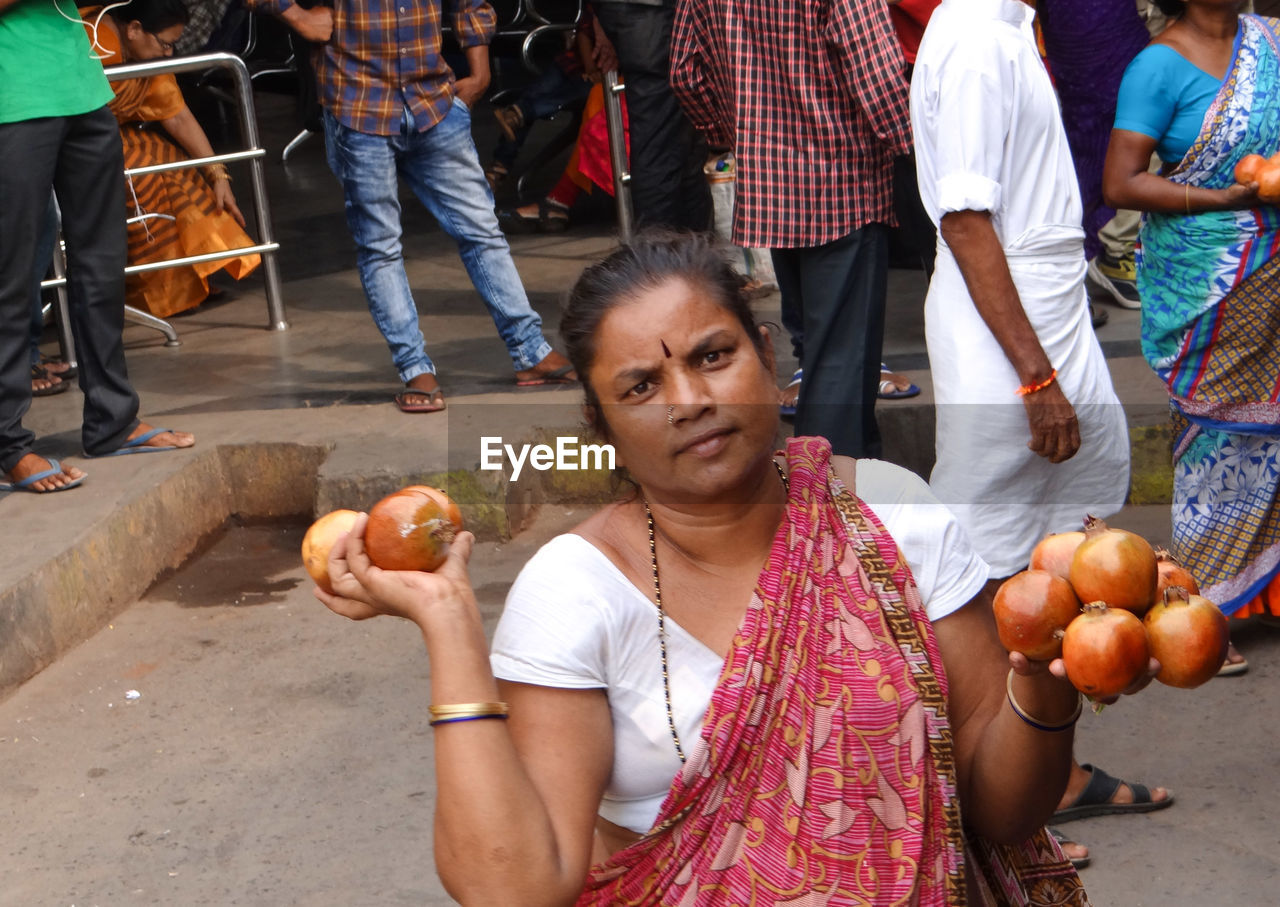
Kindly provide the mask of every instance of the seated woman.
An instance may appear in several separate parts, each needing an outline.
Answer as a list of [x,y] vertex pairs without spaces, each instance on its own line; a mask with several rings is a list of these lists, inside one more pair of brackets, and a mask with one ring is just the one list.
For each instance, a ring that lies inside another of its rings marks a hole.
[[329,558],[337,595],[316,592],[333,611],[355,619],[393,613],[419,624],[431,661],[437,788],[436,865],[449,892],[464,904],[525,903],[533,890],[544,904],[777,904],[805,893],[814,904],[1088,904],[1079,879],[1043,827],[1066,782],[1080,697],[1065,680],[1061,662],[1035,663],[1001,649],[984,587],[987,571],[951,515],[915,475],[884,462],[835,458],[823,438],[794,438],[776,453],[778,418],[771,342],[754,322],[741,282],[721,252],[702,237],[649,234],[586,270],[571,294],[560,330],[585,387],[588,418],[627,470],[635,492],[543,546],[516,579],[488,658],[483,625],[465,569],[473,538],[462,532],[444,566],[433,574],[379,571],[364,556],[362,516]]
[[[503,230],[508,233],[561,232],[569,228],[571,207],[582,193],[591,194],[595,185],[612,196],[615,192],[604,100],[604,86],[598,82],[589,91],[574,149],[558,182],[544,198],[537,202],[499,211],[499,222]],[[624,103],[623,111],[624,131],[627,123]]]
[[[224,164],[203,167],[203,176],[189,168],[132,176],[127,187],[128,217],[139,219],[129,224],[129,264],[133,265],[240,248],[254,244],[242,228],[245,222],[230,187],[230,177]],[[186,104],[172,74],[112,82],[115,98],[109,105],[120,124],[126,168],[132,168],[213,155],[208,139]],[[101,55],[104,66],[170,57],[189,16],[182,0],[133,0],[120,6],[81,8],[95,54]],[[224,268],[235,280],[246,276],[259,265],[261,256],[249,255],[129,276],[126,302],[161,318],[196,307],[210,295],[208,276]],[[159,123],[163,132],[149,127]]]

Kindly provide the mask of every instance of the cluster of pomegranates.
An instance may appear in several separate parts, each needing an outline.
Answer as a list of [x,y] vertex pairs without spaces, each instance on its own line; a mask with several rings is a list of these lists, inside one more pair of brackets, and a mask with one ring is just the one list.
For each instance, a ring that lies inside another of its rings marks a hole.
[[[371,562],[382,569],[433,571],[446,560],[450,544],[463,527],[462,515],[456,503],[439,489],[423,485],[410,485],[381,499],[370,510],[364,537],[365,550]],[[321,516],[308,529],[302,543],[302,559],[307,572],[319,587],[329,593],[334,593],[327,567],[330,551],[337,540],[350,531],[358,516],[356,511],[340,509]]]
[[1250,154],[1245,156],[1237,163],[1234,172],[1236,182],[1243,185],[1258,183],[1258,197],[1261,201],[1273,204],[1280,203],[1280,151],[1268,157],[1258,154]]
[[1229,643],[1227,620],[1215,604],[1200,596],[1194,577],[1165,550],[1157,550],[1136,533],[1108,527],[1102,520],[1088,517],[1083,531],[1048,535],[1033,549],[1029,569],[1009,578],[995,594],[994,609],[1001,644],[1036,661],[1062,657],[1070,683],[1094,699],[1117,696],[1144,675],[1151,655],[1162,664],[1156,679],[1172,687],[1195,688],[1215,675],[1225,660]]

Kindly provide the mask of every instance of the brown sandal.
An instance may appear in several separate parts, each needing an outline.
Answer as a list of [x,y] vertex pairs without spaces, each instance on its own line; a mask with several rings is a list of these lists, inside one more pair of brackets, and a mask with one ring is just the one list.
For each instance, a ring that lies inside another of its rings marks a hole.
[[[393,399],[400,411],[404,413],[430,413],[442,411],[446,409],[443,390],[438,387],[430,391],[409,388],[395,395]],[[410,402],[413,397],[427,397],[427,403],[418,403]]]

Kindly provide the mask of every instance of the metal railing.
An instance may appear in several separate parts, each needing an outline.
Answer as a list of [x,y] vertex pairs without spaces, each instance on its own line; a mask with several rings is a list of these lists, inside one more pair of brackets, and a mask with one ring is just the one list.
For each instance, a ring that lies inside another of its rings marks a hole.
[[[105,67],[107,78],[114,81],[165,74],[222,69],[229,71],[234,83],[242,142],[247,146],[244,150],[168,163],[126,169],[126,177],[226,162],[247,161],[250,169],[252,194],[260,241],[250,246],[125,267],[125,275],[134,274],[256,254],[261,254],[268,313],[268,329],[280,331],[288,329],[283,302],[281,280],[275,254],[280,248],[274,238],[266,189],[263,162],[265,152],[260,143],[249,71],[242,59],[230,53],[211,53],[187,57]],[[54,278],[42,282],[41,287],[58,290],[60,317],[60,337],[64,351],[73,356],[67,319],[66,276],[60,254],[54,254]],[[126,319],[161,331],[166,337],[166,345],[178,345],[177,334],[168,322],[126,305]]]
[[622,243],[629,243],[633,235],[633,217],[630,190],[631,177],[621,99],[626,85],[620,82],[616,71],[611,70],[604,75],[604,98],[611,164],[613,173],[619,235]]

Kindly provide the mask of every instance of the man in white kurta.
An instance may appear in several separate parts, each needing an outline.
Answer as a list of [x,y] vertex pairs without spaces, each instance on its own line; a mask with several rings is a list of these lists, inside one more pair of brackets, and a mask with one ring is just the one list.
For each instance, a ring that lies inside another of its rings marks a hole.
[[995,578],[1025,569],[1032,548],[1046,533],[1078,529],[1086,513],[1105,517],[1122,507],[1128,486],[1129,454],[1126,421],[1090,321],[1086,296],[1081,201],[1053,87],[1035,46],[1031,7],[1017,0],[943,0],[923,37],[912,81],[911,112],[922,201],[939,230],[937,263],[926,301],[926,338],[936,396],[936,463],[930,481],[934,493],[954,511]]

